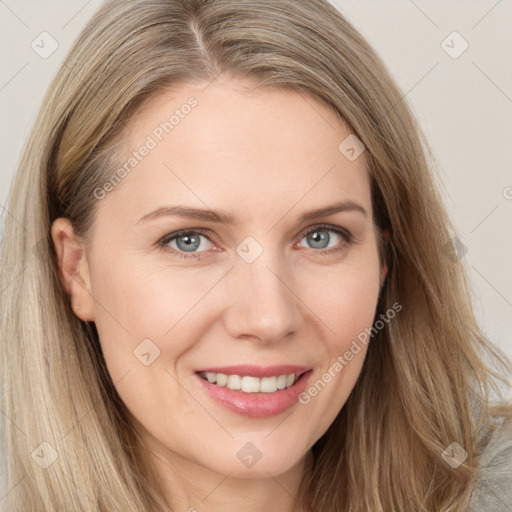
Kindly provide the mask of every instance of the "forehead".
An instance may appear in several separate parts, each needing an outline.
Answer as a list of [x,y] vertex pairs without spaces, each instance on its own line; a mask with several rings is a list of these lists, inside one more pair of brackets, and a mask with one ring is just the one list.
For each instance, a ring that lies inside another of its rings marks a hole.
[[352,132],[332,109],[315,97],[287,89],[253,88],[249,84],[238,81],[215,81],[209,84],[185,85],[171,88],[146,101],[131,119],[124,134],[122,160],[118,165],[126,170],[122,182],[111,195],[113,200],[129,201],[132,206],[176,204],[217,207],[226,211],[225,202],[238,209],[240,215],[281,213],[283,208],[318,207],[325,203],[348,199],[360,202],[370,211],[370,188],[364,153],[355,160],[348,159],[343,150],[343,143]]

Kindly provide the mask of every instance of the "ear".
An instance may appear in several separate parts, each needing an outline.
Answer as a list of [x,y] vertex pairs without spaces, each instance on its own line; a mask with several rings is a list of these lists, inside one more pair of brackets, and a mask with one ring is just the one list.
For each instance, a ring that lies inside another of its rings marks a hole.
[[94,321],[95,317],[94,312],[94,301],[92,295],[90,279],[89,266],[86,255],[84,242],[75,234],[71,221],[66,218],[58,218],[53,222],[51,232],[56,251],[58,265],[59,277],[62,283],[70,297],[72,309],[77,317],[84,321]]
[[[385,264],[383,264],[381,272],[381,289],[383,285],[386,277],[388,273],[388,266]],[[383,230],[383,235],[385,240],[385,244],[388,244],[390,239],[390,233],[388,229]]]

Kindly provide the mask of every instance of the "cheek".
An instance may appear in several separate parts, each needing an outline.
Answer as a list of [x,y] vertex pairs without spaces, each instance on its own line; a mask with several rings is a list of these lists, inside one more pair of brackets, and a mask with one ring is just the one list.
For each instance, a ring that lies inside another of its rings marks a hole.
[[370,340],[370,334],[375,316],[380,284],[378,260],[376,254],[364,263],[344,268],[342,272],[333,273],[323,288],[316,287],[309,296],[309,303],[323,325],[324,343],[317,348],[322,352],[322,365],[313,375],[306,390],[299,398],[299,402],[306,407],[312,417],[316,417],[318,421],[315,425],[315,437],[322,436],[343,407],[354,387],[362,369]]
[[[104,358],[110,375],[123,401],[139,417],[153,417],[155,412],[169,406],[168,399],[173,405],[181,402],[180,409],[185,416],[191,405],[177,392],[179,388],[174,381],[174,375],[180,380],[184,376],[178,371],[177,364],[202,339],[214,320],[217,303],[206,294],[224,274],[224,269],[201,271],[190,269],[165,267],[158,263],[149,267],[139,261],[114,258],[108,262],[101,262],[95,267],[93,289],[96,302],[96,325],[99,335]],[[167,399],[163,401],[156,390],[166,390]]]
[[93,289],[96,302],[96,324],[107,369],[122,400],[134,417],[148,423],[156,430],[168,428],[168,418],[161,412],[178,408],[183,418],[193,413],[190,402],[175,381],[176,376],[175,363],[199,340],[195,327],[200,319],[194,315],[202,313],[199,302],[204,292],[199,286],[191,286],[191,281],[185,272],[145,268],[136,262],[127,263],[117,258],[115,267],[108,263],[96,267]]
[[361,257],[354,258],[349,262],[330,269],[328,273],[320,273],[316,276],[306,275],[302,278],[302,293],[304,300],[326,330],[329,348],[329,352],[343,350],[346,344],[362,330],[372,324],[375,315],[380,286],[379,267],[376,251],[367,251],[367,254],[361,253]]

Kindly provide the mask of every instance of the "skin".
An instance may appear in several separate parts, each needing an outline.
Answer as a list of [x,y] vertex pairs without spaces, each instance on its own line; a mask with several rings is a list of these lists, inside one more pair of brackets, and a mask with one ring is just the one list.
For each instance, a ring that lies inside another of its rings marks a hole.
[[[96,217],[87,241],[78,240],[68,219],[57,219],[51,227],[62,275],[79,319],[95,322],[109,372],[138,432],[151,451],[165,499],[177,510],[240,511],[302,511],[295,500],[302,475],[312,460],[310,448],[325,432],[346,401],[360,373],[366,352],[365,346],[308,405],[298,403],[284,413],[268,418],[249,418],[230,412],[208,398],[193,372],[207,366],[295,364],[313,368],[311,383],[316,382],[374,319],[380,287],[388,270],[379,262],[368,175],[364,155],[350,162],[337,148],[350,133],[333,111],[316,99],[293,91],[252,89],[246,82],[218,79],[211,84],[179,86],[154,97],[138,111],[125,133],[125,158],[144,143],[149,133],[193,95],[199,103],[103,200],[98,200]],[[169,216],[138,223],[141,217],[165,205],[183,205],[230,212],[238,222],[234,225]],[[177,255],[186,251],[183,238],[167,243],[167,251],[158,248],[158,240],[178,230],[206,228],[212,235],[200,236],[201,244],[186,260]],[[299,214],[349,199],[363,206],[368,215],[347,211],[299,223]],[[320,231],[331,239],[320,245],[303,233],[323,222],[347,230],[354,236],[350,244],[334,231]],[[160,349],[160,355],[147,367],[134,356],[134,350],[148,337]],[[247,263],[235,250],[248,235],[254,238],[264,251],[253,263]],[[250,469],[241,463],[236,454],[249,441],[263,454]],[[344,247],[340,252],[322,255],[323,248]]]

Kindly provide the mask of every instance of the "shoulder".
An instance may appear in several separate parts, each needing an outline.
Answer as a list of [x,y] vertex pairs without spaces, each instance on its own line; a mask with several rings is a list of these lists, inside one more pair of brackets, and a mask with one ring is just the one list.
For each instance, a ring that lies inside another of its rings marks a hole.
[[512,420],[501,417],[494,420],[494,428],[488,436],[487,440],[479,459],[478,471],[471,498],[469,512],[510,512],[512,508]]

